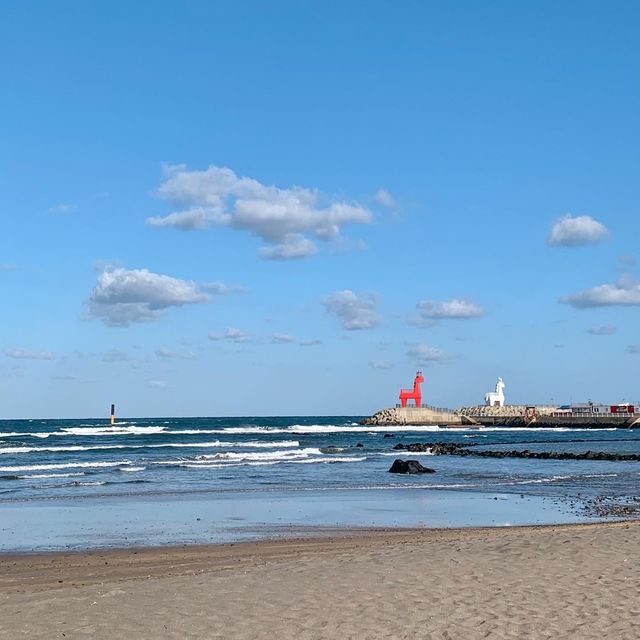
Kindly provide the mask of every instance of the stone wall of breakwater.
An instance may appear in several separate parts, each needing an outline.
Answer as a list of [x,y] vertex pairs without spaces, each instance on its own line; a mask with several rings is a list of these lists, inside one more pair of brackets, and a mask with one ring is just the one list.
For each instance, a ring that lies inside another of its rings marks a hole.
[[392,407],[381,410],[361,422],[365,425],[392,426],[410,425],[439,426],[503,426],[520,427],[524,426],[582,428],[604,428],[608,427],[627,428],[640,428],[640,417],[636,416],[613,415],[603,416],[553,415],[557,408],[550,406],[535,406],[536,416],[533,420],[525,415],[527,405],[509,405],[501,407],[480,406],[463,407],[455,411],[426,406],[418,407]]
[[[473,406],[462,407],[456,410],[457,415],[465,415],[474,418],[523,418],[528,405],[506,405],[501,407],[495,406],[478,405]],[[553,406],[535,406],[537,416],[541,417],[550,415],[559,409]]]
[[362,424],[369,425],[385,426],[402,425],[459,425],[463,424],[463,417],[452,411],[440,410],[428,407],[391,407],[379,411],[362,421]]

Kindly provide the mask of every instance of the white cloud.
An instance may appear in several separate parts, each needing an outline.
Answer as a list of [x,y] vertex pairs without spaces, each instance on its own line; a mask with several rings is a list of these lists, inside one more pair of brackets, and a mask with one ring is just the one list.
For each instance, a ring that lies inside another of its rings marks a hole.
[[225,295],[235,293],[246,293],[247,291],[246,287],[240,285],[228,284],[218,281],[214,282],[202,284],[200,288],[206,292],[215,295]]
[[468,319],[480,317],[484,314],[483,309],[475,303],[464,299],[453,298],[447,301],[441,301],[427,300],[419,301],[416,306],[420,313],[421,319],[426,320],[455,319]]
[[625,351],[629,354],[640,354],[640,344],[635,344],[637,345],[628,345]]
[[383,370],[387,370],[393,367],[392,363],[391,363],[387,361],[375,360],[376,361],[371,361],[370,360],[369,365],[371,368]]
[[574,217],[570,214],[566,214],[554,222],[548,237],[547,241],[550,246],[565,246],[570,247],[593,244],[605,237],[609,234],[608,229],[601,223],[589,216],[578,216]]
[[318,250],[316,245],[302,234],[296,233],[285,234],[281,242],[272,246],[262,247],[259,250],[259,255],[265,259],[276,260],[283,260],[307,257],[316,254]]
[[54,360],[54,354],[48,351],[34,351],[22,348],[14,348],[5,351],[6,356],[15,359],[49,360]]
[[452,358],[453,356],[439,348],[430,346],[426,344],[418,344],[410,347],[407,352],[407,356],[419,364],[423,365],[427,365],[435,363],[443,362]]
[[168,384],[166,381],[162,380],[152,380],[148,382],[149,387],[160,390],[167,388]]
[[309,237],[322,241],[337,240],[340,236],[342,227],[349,224],[362,224],[371,222],[371,213],[360,204],[333,200],[323,196],[315,189],[296,187],[285,189],[265,185],[251,178],[239,177],[228,167],[209,166],[205,171],[188,171],[184,165],[168,166],[166,179],[156,193],[179,209],[167,215],[147,218],[147,223],[153,226],[168,226],[186,230],[200,230],[219,225],[247,231],[261,238],[265,245],[259,252],[264,259],[290,259],[307,257],[317,252],[317,246]]
[[156,356],[160,358],[171,359],[176,359],[193,360],[197,358],[197,354],[191,351],[174,351],[167,347],[163,346],[156,350]]
[[388,191],[380,187],[373,197],[374,201],[383,206],[388,208],[393,209],[397,208],[397,204],[394,199]]
[[218,334],[210,333],[207,337],[213,341],[221,341],[225,340],[240,344],[250,342],[253,338],[238,328],[231,327],[227,327],[223,333]]
[[274,344],[286,344],[295,343],[296,339],[292,336],[285,334],[278,333],[271,335],[270,342]]
[[338,317],[341,322],[343,327],[348,330],[361,330],[374,328],[380,324],[381,320],[380,316],[376,311],[376,300],[374,296],[365,294],[359,295],[350,290],[345,290],[337,292],[325,297],[322,302],[328,312]]
[[60,203],[47,209],[46,213],[57,215],[69,214],[74,212],[77,208],[76,205],[71,204],[67,203]]
[[587,329],[587,333],[589,333],[593,335],[597,335],[601,336],[606,335],[610,335],[614,334],[617,330],[615,326],[611,325],[602,325],[598,326],[594,326]]
[[572,295],[561,297],[560,302],[572,305],[577,308],[585,308],[607,306],[633,306],[640,305],[640,285],[627,276],[620,279],[617,283],[599,285],[585,290]]
[[205,287],[200,286],[193,282],[151,272],[146,269],[127,270],[120,267],[107,267],[100,274],[87,302],[89,317],[100,320],[109,326],[127,326],[132,323],[156,319],[162,310],[172,307],[178,307],[188,304],[204,303],[210,300],[210,296]]

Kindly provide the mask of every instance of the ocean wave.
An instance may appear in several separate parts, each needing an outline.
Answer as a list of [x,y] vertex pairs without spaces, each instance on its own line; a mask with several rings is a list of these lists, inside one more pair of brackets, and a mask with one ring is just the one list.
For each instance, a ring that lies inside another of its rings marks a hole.
[[150,444],[130,445],[126,444],[106,445],[81,445],[59,446],[37,447],[4,447],[0,448],[0,455],[5,454],[16,454],[46,452],[69,452],[124,449],[144,449],[167,448],[216,448],[223,447],[246,448],[260,448],[287,447],[294,448],[300,446],[298,441],[267,442],[261,441],[235,442],[225,442],[217,440],[211,442],[189,443],[172,443]]
[[251,466],[271,466],[279,464],[321,464],[344,463],[353,463],[365,461],[366,457],[330,457],[325,458],[299,459],[272,460],[250,461],[241,461],[222,464],[213,462],[208,462],[200,464],[196,464],[193,462],[180,464],[181,467],[193,469],[225,469],[230,467]]
[[201,462],[205,463],[209,461],[268,461],[272,460],[276,461],[308,458],[311,455],[319,456],[323,455],[319,448],[306,448],[294,450],[279,450],[267,452],[224,452],[198,456],[189,462],[196,463]]
[[139,426],[128,423],[116,423],[116,426],[94,426],[62,427],[59,431],[39,432],[0,432],[0,437],[25,437],[42,438],[72,436],[109,436],[154,435],[172,436],[187,435],[260,435],[282,434],[299,435],[347,433],[365,433],[373,435],[381,433],[459,433],[464,437],[483,437],[482,434],[490,432],[579,432],[616,431],[615,427],[588,429],[580,429],[565,427],[520,427],[490,426],[466,428],[458,426],[418,425],[389,425],[385,426],[363,425],[356,423],[322,425],[318,424],[305,425],[297,424],[283,427],[250,425],[238,427],[226,427],[210,429],[169,429],[162,425]]
[[579,429],[564,427],[509,427],[505,426],[475,427],[428,425],[361,425],[353,423],[338,425],[321,425],[317,424],[307,425],[297,424],[285,427],[254,426],[238,427],[230,427],[219,430],[220,433],[249,434],[266,433],[270,434],[281,433],[304,434],[353,433],[369,433],[369,434],[410,432],[415,433],[427,432],[469,434],[470,437],[477,437],[486,432],[566,432],[583,431],[587,432],[598,431],[615,431],[615,428],[588,429]]
[[0,472],[4,472],[9,473],[23,471],[41,471],[60,469],[89,468],[111,468],[120,466],[131,465],[130,461],[97,462],[79,462],[26,465],[4,466],[0,467]]
[[435,455],[430,451],[432,450],[417,452],[413,452],[405,450],[398,450],[394,452],[382,452],[377,455],[383,456],[398,457],[421,456],[431,456]]
[[265,452],[225,452],[201,455],[194,458],[167,460],[148,461],[148,464],[163,466],[176,466],[201,467],[205,468],[212,465],[229,466],[236,464],[261,463],[270,464],[298,461],[335,461],[354,460],[361,461],[367,457],[344,457],[323,454],[319,448],[310,447],[296,450],[280,450]]
[[61,435],[62,433],[71,435],[84,436],[121,435],[144,435],[164,433],[167,428],[160,426],[136,426],[132,425],[126,427],[116,425],[127,423],[117,423],[114,427],[109,426],[97,427],[62,427],[59,432],[54,432],[49,435]]
[[[618,477],[619,473],[603,473],[599,474],[584,474],[562,475],[556,475],[547,477],[517,481],[515,484],[541,484],[561,481],[566,480],[577,480],[603,478]],[[513,483],[505,483],[509,485]]]
[[361,462],[367,460],[366,456],[358,457],[339,457],[333,456],[331,457],[315,459],[297,460],[291,462],[298,464],[325,463],[329,464],[334,463],[340,463]]
[[59,431],[37,432],[4,432],[0,433],[0,437],[25,437],[42,438],[70,436],[104,436],[127,435],[152,435],[165,433],[166,428],[157,426],[139,427],[134,426],[126,427],[115,426],[89,427],[62,427]]
[[[189,432],[200,433],[239,435],[272,434],[305,434],[356,433],[367,433],[420,432],[441,431],[442,427],[434,426],[404,425],[400,426],[365,426],[352,423],[337,425],[305,425],[297,424],[284,427],[259,426],[226,427],[221,429],[201,430],[182,430],[166,431],[165,435]],[[465,431],[458,428],[457,431]]]
[[528,484],[538,484],[547,483],[570,479],[573,476],[567,475],[559,475],[555,476],[533,479],[517,481],[515,484],[525,485]]
[[33,474],[27,475],[22,475],[18,477],[21,479],[31,480],[34,479],[54,479],[59,478],[78,477],[86,475],[84,472],[73,472],[71,473]]

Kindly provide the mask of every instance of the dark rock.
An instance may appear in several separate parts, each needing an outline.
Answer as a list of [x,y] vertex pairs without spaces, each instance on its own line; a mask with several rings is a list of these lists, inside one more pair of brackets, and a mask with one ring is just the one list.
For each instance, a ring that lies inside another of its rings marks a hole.
[[432,448],[425,444],[415,443],[411,443],[405,446],[406,450],[413,452],[427,452]]
[[634,453],[619,453],[599,452],[590,450],[583,453],[548,451],[515,450],[505,451],[477,449],[477,444],[437,443],[420,443],[398,444],[393,447],[394,450],[404,450],[412,452],[429,452],[436,455],[472,456],[490,458],[525,458],[530,459],[573,460],[611,461],[640,461],[640,454]]
[[405,461],[400,459],[395,459],[389,471],[390,473],[411,474],[434,473],[435,470],[425,467],[417,460],[409,460]]
[[385,435],[382,437],[386,438],[390,438],[394,436],[391,434],[384,434]]
[[335,446],[329,445],[331,446],[321,447],[320,450],[323,454],[336,454],[340,453],[344,450],[340,448]]
[[365,446],[361,443],[358,443],[354,446],[358,448],[362,448]]

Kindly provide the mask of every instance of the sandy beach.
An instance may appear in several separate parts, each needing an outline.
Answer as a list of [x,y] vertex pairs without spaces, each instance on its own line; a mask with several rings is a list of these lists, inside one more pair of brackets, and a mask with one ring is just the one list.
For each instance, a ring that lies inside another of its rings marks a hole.
[[171,548],[100,551],[61,554],[9,555],[0,556],[0,638],[289,638],[294,639],[342,638],[637,638],[640,615],[640,573],[636,556],[640,543],[640,522],[484,529],[355,531],[311,539]]

